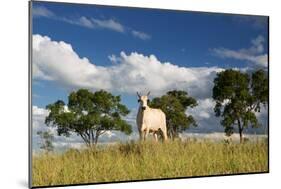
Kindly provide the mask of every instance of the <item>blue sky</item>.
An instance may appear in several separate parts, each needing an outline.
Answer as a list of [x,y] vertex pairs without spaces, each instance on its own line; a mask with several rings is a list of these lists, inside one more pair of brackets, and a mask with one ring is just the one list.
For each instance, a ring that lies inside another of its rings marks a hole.
[[[122,51],[127,53],[136,52],[146,55],[155,54],[159,60],[171,62],[174,64],[185,67],[208,67],[215,66],[224,68],[233,67],[245,67],[247,63],[245,60],[233,59],[222,59],[214,54],[210,49],[223,47],[230,49],[239,49],[251,47],[250,41],[259,36],[263,36],[265,40],[264,47],[268,45],[267,36],[268,34],[266,17],[219,14],[213,14],[196,12],[168,11],[153,9],[119,8],[103,6],[38,2],[33,2],[33,9],[38,9],[48,10],[54,17],[33,14],[33,34],[38,34],[49,37],[55,41],[63,41],[72,45],[73,49],[81,57],[86,57],[96,65],[109,66],[113,63],[107,57],[113,54],[117,55]],[[111,19],[121,24],[124,29],[122,32],[104,28],[98,27],[94,29],[77,25],[62,21],[62,19],[79,19],[80,17],[93,18],[101,20],[107,20]],[[52,82],[37,81],[45,85],[42,87],[38,84],[33,85],[34,92],[39,96],[58,96],[62,97],[66,95],[63,90],[51,90],[58,87]],[[140,31],[148,35],[149,39],[142,39],[129,35],[132,30]],[[49,103],[50,98],[43,99],[35,98],[33,103],[43,106]],[[267,47],[263,51],[268,54]]]
[[143,93],[149,90],[152,91],[152,96],[160,95],[172,89],[187,90],[191,95],[199,100],[199,107],[193,111],[203,123],[214,121],[211,97],[212,82],[217,72],[227,68],[241,69],[245,71],[260,68],[267,69],[268,65],[267,59],[268,55],[268,22],[267,17],[259,16],[249,16],[164,10],[114,7],[57,3],[39,2],[33,1],[32,15],[33,53],[33,106],[44,109],[46,105],[60,99],[67,101],[68,92],[81,88],[88,88],[92,90],[104,89],[122,96],[122,100],[131,110],[136,109],[138,105],[136,99],[135,92],[139,91]]

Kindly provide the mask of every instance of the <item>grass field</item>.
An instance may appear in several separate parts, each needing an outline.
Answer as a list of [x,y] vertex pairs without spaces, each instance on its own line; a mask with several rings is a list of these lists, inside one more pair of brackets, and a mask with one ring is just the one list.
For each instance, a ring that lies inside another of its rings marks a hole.
[[218,143],[207,141],[198,142],[194,141],[188,141],[184,142],[176,141],[164,143],[157,143],[153,142],[118,144],[112,145],[105,148],[98,147],[86,150],[69,150],[61,154],[45,154],[33,155],[32,174],[33,186],[58,185],[86,183],[149,179],[179,177],[185,177],[224,174],[231,174],[253,172],[268,172],[268,145],[266,141],[248,142],[244,144],[232,143],[228,144],[223,142]]

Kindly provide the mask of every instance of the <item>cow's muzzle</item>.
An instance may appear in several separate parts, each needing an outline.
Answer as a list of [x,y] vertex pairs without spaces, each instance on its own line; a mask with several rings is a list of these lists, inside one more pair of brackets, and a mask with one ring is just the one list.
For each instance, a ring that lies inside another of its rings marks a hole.
[[145,110],[146,108],[147,107],[142,107],[142,110]]

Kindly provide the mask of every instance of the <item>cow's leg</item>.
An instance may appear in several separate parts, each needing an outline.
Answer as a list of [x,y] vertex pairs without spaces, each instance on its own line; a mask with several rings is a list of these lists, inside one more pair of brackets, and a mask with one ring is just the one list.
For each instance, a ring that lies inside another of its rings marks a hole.
[[140,129],[140,138],[142,141],[146,141],[145,140],[147,134],[146,133],[147,130],[145,125],[143,124]]
[[143,132],[141,128],[142,127],[138,127],[139,135],[139,140],[142,141],[143,139]]
[[140,136],[139,140],[142,141],[143,139],[143,132],[141,131],[139,131],[139,138]]
[[158,142],[158,137],[157,132],[154,132],[153,135],[156,142]]
[[144,140],[146,140],[148,136],[149,132],[149,129],[146,129],[144,135]]
[[146,131],[142,131],[142,141],[145,141],[146,137]]

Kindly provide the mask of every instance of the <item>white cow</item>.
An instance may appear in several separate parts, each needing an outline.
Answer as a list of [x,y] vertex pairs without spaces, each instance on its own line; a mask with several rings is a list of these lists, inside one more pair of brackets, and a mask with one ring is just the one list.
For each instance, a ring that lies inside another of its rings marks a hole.
[[148,96],[150,93],[149,91],[146,96],[142,96],[138,93],[137,92],[138,97],[138,101],[140,104],[138,111],[137,118],[136,120],[140,136],[140,140],[144,140],[148,137],[146,136],[150,133],[153,133],[155,140],[158,141],[157,132],[158,134],[159,130],[162,132],[164,140],[167,140],[167,136],[166,119],[165,113],[162,110],[158,109],[150,108],[148,105],[148,100],[149,102]]

